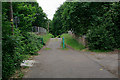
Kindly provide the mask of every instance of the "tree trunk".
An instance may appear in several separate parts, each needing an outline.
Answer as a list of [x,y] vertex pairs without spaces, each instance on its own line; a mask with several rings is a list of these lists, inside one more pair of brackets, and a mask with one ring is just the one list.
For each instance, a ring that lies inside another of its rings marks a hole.
[[14,31],[13,24],[13,10],[12,5],[12,1],[9,2],[10,6],[9,9],[10,7],[10,19],[12,30],[12,35],[14,35]]

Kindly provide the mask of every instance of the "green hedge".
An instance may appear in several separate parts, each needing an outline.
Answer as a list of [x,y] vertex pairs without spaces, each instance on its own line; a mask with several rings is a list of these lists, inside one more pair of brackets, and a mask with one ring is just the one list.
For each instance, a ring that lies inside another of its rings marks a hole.
[[94,50],[114,50],[116,43],[115,38],[114,40],[114,35],[110,34],[110,32],[103,27],[98,27],[100,28],[97,28],[90,30],[88,34],[87,33],[87,37],[88,45],[89,49]]

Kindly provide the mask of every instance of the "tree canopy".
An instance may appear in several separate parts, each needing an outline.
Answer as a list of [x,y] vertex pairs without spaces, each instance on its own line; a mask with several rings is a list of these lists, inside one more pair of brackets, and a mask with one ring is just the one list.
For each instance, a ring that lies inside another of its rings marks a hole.
[[76,36],[80,36],[85,35],[87,36],[88,45],[90,49],[112,49],[118,47],[120,47],[119,45],[120,35],[119,20],[120,12],[119,7],[120,9],[120,4],[118,1],[117,3],[113,2],[65,2],[64,4],[59,7],[55,14],[52,22],[53,26],[53,32],[51,32],[55,35],[59,35],[69,30],[71,30]]
[[[41,37],[33,33],[31,33],[32,31],[32,27],[35,26],[40,27],[47,28],[47,24],[48,20],[47,16],[43,11],[41,7],[39,6],[37,2],[11,2],[13,3],[7,2],[2,2],[2,63],[3,61],[2,68],[2,73],[3,73],[2,77],[4,80],[8,80],[15,72],[15,70],[20,69],[20,65],[23,60],[24,60],[26,54],[27,55],[33,55],[44,45],[41,42]],[[13,15],[13,18],[11,18],[11,15]],[[13,12],[10,11],[14,10],[13,11]],[[15,23],[16,21],[17,25]],[[12,25],[14,26],[11,26]]]

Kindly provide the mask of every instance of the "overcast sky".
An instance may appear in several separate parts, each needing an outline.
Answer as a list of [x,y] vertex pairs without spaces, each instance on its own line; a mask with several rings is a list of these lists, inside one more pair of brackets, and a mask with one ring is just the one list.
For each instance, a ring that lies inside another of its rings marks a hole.
[[43,10],[47,15],[48,18],[52,20],[53,16],[55,13],[55,12],[60,5],[64,3],[63,2],[67,1],[65,0],[38,0],[36,1],[40,4],[38,5],[41,6]]

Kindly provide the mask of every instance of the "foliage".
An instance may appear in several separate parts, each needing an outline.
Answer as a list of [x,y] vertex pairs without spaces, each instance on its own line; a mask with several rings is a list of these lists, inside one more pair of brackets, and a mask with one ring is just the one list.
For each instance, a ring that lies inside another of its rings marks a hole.
[[48,47],[44,48],[46,50],[51,50],[51,48],[46,48]]
[[52,21],[51,22],[51,26],[52,24],[50,32],[55,36],[57,36],[63,33],[67,32],[67,27],[64,27],[62,23],[62,13],[64,9],[64,5],[60,7],[59,7],[55,14],[54,13],[54,17]]
[[[84,2],[78,3],[80,2],[75,2],[69,3],[71,2],[65,2],[64,4],[59,7],[55,14],[52,23],[53,21],[53,25],[54,29],[53,31],[54,35],[59,35],[65,32],[66,31],[70,30],[77,36],[87,35],[88,47],[91,49],[111,50],[113,50],[120,47],[120,30],[119,26],[120,24],[119,20],[120,14],[120,3],[108,2],[109,3],[101,2],[103,3],[89,2]],[[59,32],[62,31],[64,32]]]
[[76,50],[81,50],[85,48],[84,46],[72,37],[71,35],[67,34],[62,34],[61,37],[62,39],[64,36],[65,42],[66,44],[70,46]]
[[119,43],[120,37],[119,24],[120,24],[118,20],[118,16],[120,16],[118,13],[119,11],[120,13],[119,7],[118,7],[120,4],[116,3],[113,3],[108,5],[110,6],[105,8],[106,5],[104,5],[104,10],[109,10],[102,15],[104,16],[100,18],[102,19],[97,19],[97,20],[102,22],[101,24],[97,25],[96,26],[96,27],[89,30],[87,34],[87,39],[89,48],[92,50],[96,49],[99,50],[113,50],[120,47],[120,41]]
[[32,55],[36,53],[34,52],[37,52],[42,46],[41,41],[40,43],[40,39],[41,37],[34,34],[28,33],[27,34],[23,36],[24,35],[20,34],[20,30],[18,29],[14,29],[15,31],[14,30],[14,35],[10,35],[10,36],[3,37],[3,43],[2,41],[3,45],[2,43],[3,49],[3,78],[9,78],[14,72],[14,71],[20,67],[20,63],[22,62],[25,57],[24,55],[26,54],[30,54]]
[[42,45],[41,41],[41,37],[36,35],[37,34],[31,33],[27,33],[23,35],[25,38],[24,40],[25,44],[25,52],[23,53],[27,54],[31,54],[32,55],[39,50],[40,50],[41,46],[42,47],[41,43]]
[[41,7],[37,7],[36,12],[35,18],[36,16],[36,18],[34,22],[33,21],[33,26],[43,27],[47,29],[47,25],[49,20],[48,20],[47,16],[43,11]]
[[88,45],[90,49],[93,49],[100,50],[98,49],[103,50],[113,50],[114,48],[114,46],[113,46],[115,43],[115,41],[112,35],[110,35],[108,31],[105,29],[103,28],[105,27],[98,27],[100,28],[96,28],[91,30],[90,31],[87,35],[88,36],[87,41],[88,39]]
[[[16,16],[19,17],[20,21],[19,25],[17,22],[17,29],[15,24],[14,28],[14,32],[13,32],[12,32],[10,19],[10,8],[9,10],[10,4],[6,2],[3,2],[2,5],[2,55],[2,63],[3,61],[2,68],[2,77],[4,80],[8,80],[15,72],[15,70],[20,68],[20,63],[24,60],[22,59],[26,59],[26,55],[34,55],[43,45],[41,43],[41,36],[39,36],[33,33],[29,32],[30,31],[31,31],[32,26],[35,26],[46,27],[47,20],[46,15],[43,11],[41,7],[39,7],[37,2],[26,2],[12,3],[13,9],[13,17],[15,18]],[[37,21],[38,25],[35,25]],[[13,33],[15,34],[13,35],[12,33]],[[39,15],[36,15],[37,14]]]
[[14,18],[15,16],[19,17],[20,21],[20,24],[19,22],[18,27],[23,31],[32,31],[32,27],[35,26],[42,27],[46,28],[48,19],[47,20],[47,15],[43,12],[42,8],[39,6],[37,2],[28,2],[30,3],[24,2],[15,3],[17,2],[13,3],[13,4]]
[[53,38],[54,36],[53,35],[49,33],[49,34],[42,35],[41,37],[43,38],[43,42],[46,44],[51,37]]
[[[22,47],[23,43],[21,40],[22,40],[23,36],[18,32],[14,35],[9,36],[7,34],[6,36],[1,39],[3,39],[2,42],[2,52],[3,50],[2,54],[3,52],[2,59],[3,64],[1,65],[3,65],[2,68],[2,73],[3,73],[2,77],[5,78],[9,78],[15,71],[15,69],[18,69],[21,62],[22,62],[23,58],[21,55],[24,50]],[[18,31],[20,30],[16,30]]]

